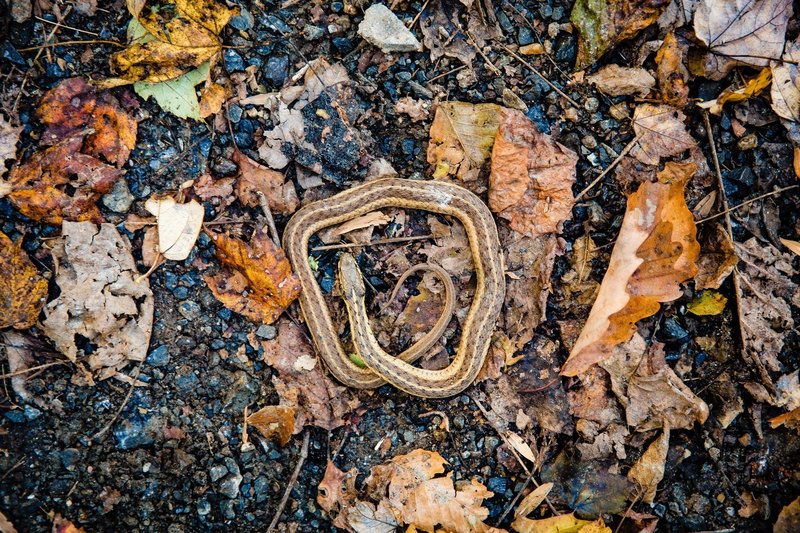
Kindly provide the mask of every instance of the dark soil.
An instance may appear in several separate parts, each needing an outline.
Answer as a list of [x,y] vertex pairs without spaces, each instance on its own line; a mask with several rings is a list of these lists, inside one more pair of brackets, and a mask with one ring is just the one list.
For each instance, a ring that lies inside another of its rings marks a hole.
[[[213,263],[213,247],[203,235],[194,253],[184,262],[167,262],[149,278],[156,300],[156,319],[148,358],[140,376],[149,386],[137,388],[108,433],[92,439],[114,416],[130,388],[112,379],[89,388],[72,385],[70,366],[53,366],[29,379],[28,387],[48,408],[18,405],[6,379],[0,405],[0,509],[21,532],[50,530],[53,513],[59,513],[90,531],[184,531],[219,530],[263,531],[272,518],[297,461],[302,438],[296,435],[284,448],[257,438],[255,451],[240,452],[243,407],[278,403],[271,372],[248,342],[247,335],[272,333],[228,310],[213,298],[192,261],[197,256]],[[359,88],[357,99],[370,116],[360,126],[376,155],[390,160],[403,178],[430,174],[425,155],[429,122],[413,123],[395,113],[392,105],[403,95],[430,100],[426,82],[432,78],[450,100],[502,103],[502,89],[513,86],[538,126],[581,155],[575,192],[583,189],[634,138],[628,124],[615,121],[607,110],[615,101],[582,86],[567,86],[576,52],[575,36],[562,30],[553,41],[552,62],[542,55],[530,60],[584,107],[575,123],[564,119],[565,101],[496,45],[487,52],[492,62],[504,69],[504,77],[491,74],[479,56],[475,62],[476,82],[462,89],[457,80],[456,60],[429,61],[428,52],[404,54],[383,73],[374,65],[360,73],[358,59],[372,49],[355,32],[367,2],[355,1],[353,15],[346,14],[343,2],[302,2],[283,10],[279,2],[265,1],[248,6],[256,23],[244,33],[228,26],[223,36],[228,45],[221,73],[257,64],[257,82],[274,91],[305,61],[322,55],[344,63]],[[633,509],[660,516],[659,531],[770,531],[778,512],[800,492],[800,437],[789,429],[770,429],[765,421],[780,412],[756,404],[740,389],[745,411],[724,430],[716,418],[731,393],[716,380],[726,371],[735,383],[758,379],[755,371],[742,361],[736,316],[729,309],[717,317],[694,318],[678,301],[641,325],[666,345],[668,362],[691,368],[682,378],[712,409],[704,426],[673,432],[665,476],[653,506],[636,504]],[[310,451],[279,526],[284,532],[333,529],[316,503],[316,488],[332,454],[343,471],[355,466],[362,476],[393,455],[424,448],[441,452],[458,479],[476,477],[496,494],[488,503],[490,524],[507,528],[510,520],[496,522],[527,479],[468,395],[428,402],[385,387],[363,398],[365,409],[346,426],[330,432],[310,427]],[[135,201],[131,211],[143,214],[143,198],[170,191],[208,169],[217,177],[234,174],[231,136],[202,123],[176,119],[148,101],[143,103],[137,145],[128,164],[126,178]],[[15,63],[17,50],[40,46],[54,25],[33,20],[15,24],[0,0],[2,97],[5,110],[16,109],[25,128],[20,159],[34,152],[41,129],[32,114],[44,92],[68,76],[107,77],[109,56],[117,48],[98,44],[60,46],[20,52],[26,65]],[[791,166],[792,146],[778,121],[757,127],[758,148],[739,151],[727,116],[712,119],[730,204],[797,182]],[[574,211],[563,235],[568,245],[588,231],[603,250],[594,274],[601,279],[624,212],[626,191],[609,175]],[[494,2],[507,45],[519,44],[535,23],[544,41],[549,23],[567,23],[571,6],[566,0]],[[124,40],[129,16],[120,0],[89,17],[71,13],[64,24],[93,34],[59,28],[55,40]],[[798,239],[798,196],[788,194],[767,200],[778,217],[734,226],[740,240],[757,228],[767,240],[776,235]],[[23,236],[26,250],[51,269],[42,243],[59,229],[38,225],[20,215],[6,200],[0,200],[0,229],[14,239]],[[557,320],[578,316],[556,283],[540,333],[558,342]],[[270,122],[245,116],[232,125],[237,145],[252,155]],[[304,35],[316,3],[342,30],[310,42]],[[546,466],[562,451],[572,454],[577,436],[539,433],[539,445],[547,450]],[[767,495],[769,508],[746,519],[737,514],[742,492]],[[650,36],[645,33],[599,62],[624,64]],[[788,335],[781,359],[788,368],[797,368],[800,343],[796,330]],[[691,131],[711,159],[700,111],[690,107]],[[727,85],[697,80],[691,96],[714,97]],[[423,1],[399,2],[395,12],[408,22],[421,10]],[[359,166],[340,183],[325,185],[330,192],[362,180],[366,169]],[[716,339],[716,350],[708,354],[693,340],[700,335]],[[439,410],[449,417],[451,432],[440,430],[440,417],[420,414]],[[643,444],[621,462],[623,473],[640,456]],[[220,349],[234,355],[244,345],[247,361],[221,356]],[[333,270],[335,255],[322,256],[322,272]],[[257,216],[235,204],[228,216]],[[385,458],[378,447],[384,438],[391,441],[391,452]],[[769,115],[768,103],[756,100],[753,111]],[[120,224],[125,216],[105,210],[106,220]],[[737,181],[736,169],[751,169],[750,180]],[[553,280],[566,268],[566,258],[558,259]],[[128,234],[138,255],[141,237]],[[207,206],[208,219],[217,215],[213,206]],[[730,280],[721,289],[731,298]],[[253,228],[247,225],[238,230],[247,235]],[[526,356],[537,357],[530,345]]]

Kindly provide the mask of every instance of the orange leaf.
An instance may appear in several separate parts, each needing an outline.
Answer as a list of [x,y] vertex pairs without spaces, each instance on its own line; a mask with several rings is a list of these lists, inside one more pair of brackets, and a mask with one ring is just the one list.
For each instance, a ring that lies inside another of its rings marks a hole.
[[283,174],[259,164],[248,157],[238,150],[234,150],[233,159],[239,167],[239,175],[236,187],[236,193],[241,202],[250,207],[255,207],[259,206],[258,192],[262,193],[266,198],[271,211],[276,214],[287,215],[294,213],[299,205],[298,197],[292,182],[286,182]]
[[212,84],[202,89],[200,96],[200,116],[204,118],[218,113],[221,109],[226,97],[225,89],[223,86],[213,82]]
[[355,484],[357,473],[355,468],[344,473],[329,459],[324,476],[318,487],[317,502],[323,510],[334,517],[333,525],[341,529],[348,529],[348,523],[342,510],[352,507],[358,496]]
[[18,329],[27,329],[35,323],[44,304],[47,293],[48,283],[40,274],[21,247],[22,238],[16,244],[7,236],[0,231],[0,279],[4,280],[0,286],[0,301],[3,305],[0,309],[0,329],[11,327]]
[[209,234],[216,245],[216,255],[225,271],[214,276],[206,275],[205,279],[215,297],[227,307],[255,321],[270,324],[274,322],[291,302],[297,298],[301,289],[299,279],[291,270],[291,267],[282,249],[275,246],[267,234],[257,229],[249,244],[238,239],[221,234]]
[[95,202],[104,194],[110,191],[114,183],[123,172],[89,155],[79,153],[84,139],[83,134],[75,134],[42,152],[37,152],[23,165],[12,169],[8,182],[0,182],[0,198],[6,194],[11,202],[25,215],[37,221],[52,224],[60,224],[63,220],[103,222],[103,218]]
[[267,406],[251,414],[247,418],[247,423],[255,428],[266,438],[276,440],[282,447],[289,441],[294,430],[295,422],[295,411],[292,407],[271,405],[273,406]]
[[689,44],[685,39],[676,37],[674,32],[669,32],[664,38],[663,42],[656,55],[657,75],[662,101],[667,104],[680,108],[685,107],[688,101],[689,89],[687,85],[689,74],[684,64],[688,50]]
[[686,205],[683,192],[685,183],[695,173],[696,167],[693,163],[681,164],[669,162],[660,174],[658,183],[645,182],[628,199],[626,213],[604,278],[597,297],[584,327],[561,371],[562,375],[575,376],[585,371],[592,365],[609,357],[615,346],[630,339],[636,330],[636,322],[657,312],[660,303],[674,300],[681,296],[680,284],[697,274],[696,263],[699,253],[694,220]]
[[574,200],[571,188],[575,180],[577,155],[567,148],[555,142],[547,135],[538,132],[533,122],[518,110],[503,109],[500,114],[500,122],[493,146],[491,172],[489,180],[489,207],[503,218],[509,220],[511,228],[518,232],[532,237],[558,231],[558,225],[570,217]]

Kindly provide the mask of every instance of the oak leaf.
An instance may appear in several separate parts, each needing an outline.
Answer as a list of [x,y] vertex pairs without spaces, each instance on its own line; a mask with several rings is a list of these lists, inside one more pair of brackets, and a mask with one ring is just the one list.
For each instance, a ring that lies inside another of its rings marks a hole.
[[265,232],[257,228],[249,243],[221,234],[209,234],[216,247],[216,256],[224,270],[220,274],[203,276],[214,296],[228,308],[260,323],[271,324],[280,316],[289,304],[297,298],[301,289],[298,277],[293,273],[282,249],[276,246]]
[[89,155],[80,153],[84,138],[83,134],[74,134],[42,152],[37,152],[25,163],[12,169],[7,181],[0,181],[0,197],[7,196],[21,213],[37,221],[52,224],[60,224],[62,220],[102,222],[103,218],[95,202],[103,195],[108,193],[123,172]]
[[446,102],[438,105],[430,131],[430,139],[427,150],[427,162],[434,166],[433,178],[442,179],[449,176],[456,176],[463,181],[475,181],[483,166],[491,154],[500,119],[501,107],[495,104],[471,104],[463,102]]
[[295,427],[295,411],[292,407],[277,405],[270,405],[250,414],[247,418],[247,423],[255,428],[266,438],[276,440],[280,446],[284,446],[290,439]]
[[238,150],[234,150],[233,159],[239,167],[239,174],[236,185],[236,194],[240,201],[248,207],[258,207],[260,203],[258,192],[264,195],[272,212],[281,215],[289,215],[295,212],[299,204],[298,197],[292,181],[287,181],[282,173],[259,164],[248,157]]
[[548,135],[539,133],[532,121],[518,110],[503,109],[500,113],[500,120],[493,147],[488,200],[490,208],[508,221],[511,228],[519,233],[533,238],[543,234],[558,232],[559,225],[570,217],[574,199],[572,192],[578,156],[569,149],[553,141]]
[[697,272],[696,262],[699,254],[699,245],[696,240],[696,226],[684,198],[684,185],[697,169],[694,164],[679,164],[669,162],[659,174],[659,181],[655,183],[645,182],[628,198],[627,207],[618,238],[611,255],[609,266],[594,304],[584,327],[561,371],[562,375],[575,376],[611,355],[614,346],[630,339],[635,331],[637,321],[653,314],[659,309],[659,303],[671,301],[681,296],[680,284],[692,278]]
[[632,123],[638,142],[630,151],[630,155],[643,163],[651,165],[658,165],[661,159],[677,155],[698,145],[688,132],[684,123],[685,117],[682,111],[667,105],[640,104],[635,110]]
[[600,69],[594,74],[587,77],[586,81],[596,86],[598,90],[610,96],[615,96],[632,95],[637,94],[644,97],[653,89],[656,79],[648,72],[644,68],[638,67],[634,68],[630,67],[625,67],[615,64],[610,64]]
[[800,68],[798,64],[800,60],[800,39],[786,44],[786,49],[780,61],[776,60],[771,63],[772,82],[771,89],[771,106],[774,112],[781,118],[783,125],[787,128],[790,138],[796,146],[800,145]]
[[695,12],[694,21],[695,34],[707,47],[709,52],[699,69],[695,68],[696,74],[719,80],[738,64],[744,64],[754,66],[767,66],[771,60],[777,60],[783,51],[787,25],[793,11],[791,0],[701,0]]
[[18,329],[26,329],[34,325],[45,302],[47,295],[48,283],[41,275],[22,248],[22,238],[16,244],[6,235],[0,231],[0,279],[4,280],[0,286],[0,300],[3,304],[0,308],[0,329],[11,327]]

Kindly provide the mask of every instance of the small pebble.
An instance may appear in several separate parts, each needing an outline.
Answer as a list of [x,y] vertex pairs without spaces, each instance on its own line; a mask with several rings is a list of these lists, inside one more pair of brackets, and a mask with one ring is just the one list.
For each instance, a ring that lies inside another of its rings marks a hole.
[[233,72],[242,71],[246,68],[243,60],[241,56],[234,50],[230,49],[226,49],[223,54],[225,67],[229,73]]
[[161,367],[165,366],[169,363],[170,359],[170,355],[167,346],[161,345],[153,350],[147,355],[146,362],[151,366],[157,367]]
[[274,326],[270,325],[262,324],[256,331],[256,336],[263,339],[270,340],[274,339],[277,334],[277,330]]
[[188,320],[197,320],[202,315],[200,305],[193,301],[189,300],[183,302],[179,305],[178,310],[181,315]]

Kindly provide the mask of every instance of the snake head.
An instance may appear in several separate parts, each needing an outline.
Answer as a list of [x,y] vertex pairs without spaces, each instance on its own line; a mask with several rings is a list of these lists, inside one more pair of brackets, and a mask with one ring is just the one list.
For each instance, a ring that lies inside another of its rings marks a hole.
[[341,255],[339,262],[339,282],[343,293],[346,299],[354,302],[364,298],[366,294],[365,287],[360,270],[353,255],[346,253]]

